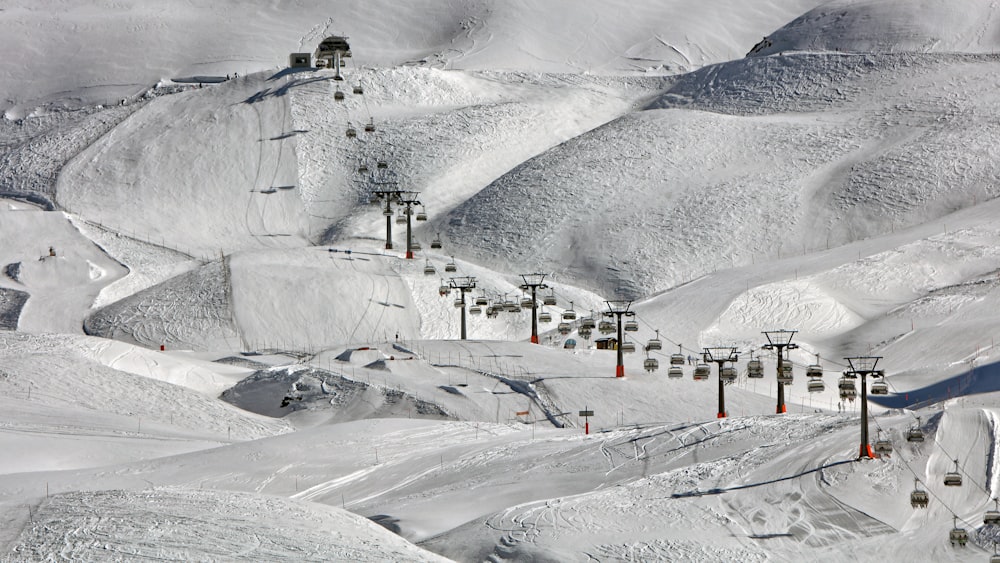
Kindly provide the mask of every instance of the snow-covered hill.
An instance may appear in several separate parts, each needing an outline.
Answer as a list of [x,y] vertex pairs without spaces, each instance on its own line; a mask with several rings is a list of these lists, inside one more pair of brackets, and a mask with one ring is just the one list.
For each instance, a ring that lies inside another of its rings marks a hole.
[[[998,489],[996,309],[1000,304],[1000,203],[997,199],[997,10],[988,2],[770,0],[747,2],[390,2],[291,3],[147,3],[128,0],[104,5],[17,2],[0,10],[0,106],[0,237],[0,449],[0,543],[5,559],[530,560],[985,560],[1000,531],[982,520]],[[868,398],[870,442],[893,449],[859,461],[859,402],[842,400],[838,384],[848,356],[877,355],[890,393]],[[583,317],[601,321],[610,299],[634,299],[623,378],[616,378],[616,355],[581,330]],[[330,69],[285,69],[290,51],[309,51],[333,32],[348,34],[354,52],[338,82]],[[788,411],[778,415],[775,353],[761,350],[765,330],[795,329],[794,383],[781,387]],[[386,188],[419,192],[416,259],[405,258],[406,218],[371,196]],[[734,346],[738,375],[731,385],[691,377],[702,350]],[[532,344],[520,273],[546,273],[540,343]],[[824,369],[824,390],[810,389],[802,371],[816,362]],[[954,525],[970,531],[969,547],[953,547],[947,538]],[[750,378],[745,366],[751,354],[764,362],[765,378]],[[930,496],[926,510],[909,505],[914,485]],[[463,324],[457,282],[472,284]],[[963,486],[945,486],[945,474],[958,471]],[[674,353],[683,376],[666,376]]]

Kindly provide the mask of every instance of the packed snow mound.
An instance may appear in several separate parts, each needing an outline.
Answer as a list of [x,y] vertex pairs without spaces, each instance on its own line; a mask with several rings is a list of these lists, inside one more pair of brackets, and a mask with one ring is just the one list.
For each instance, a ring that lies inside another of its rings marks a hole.
[[[308,0],[291,5],[256,6],[248,16],[233,18],[232,13],[248,13],[245,4],[231,0],[202,5],[152,5],[136,0],[126,0],[107,5],[75,5],[60,9],[57,18],[49,7],[21,0],[8,3],[0,14],[1,52],[26,54],[0,59],[0,107],[10,119],[45,112],[46,108],[119,104],[120,100],[137,98],[162,79],[205,81],[287,65],[289,52],[312,52],[322,39],[330,35],[347,35],[357,64],[383,66],[414,64],[463,69],[508,69],[555,72],[634,72],[675,73],[740,56],[760,36],[820,4],[821,0],[762,0],[752,4],[739,0],[705,3],[695,0],[637,3],[618,0],[611,2],[563,0],[542,3],[477,0],[473,2],[424,0],[400,4],[389,1],[351,0],[338,3],[334,12],[324,0]],[[47,70],[39,73],[37,65],[24,63],[29,56]]]
[[45,498],[34,510],[32,518],[15,542],[12,552],[19,560],[43,560],[57,555],[68,560],[239,560],[282,561],[325,560],[369,562],[398,561],[438,562],[447,560],[410,544],[372,521],[337,508],[261,495],[171,488],[141,491],[114,490],[65,493]]
[[766,37],[751,51],[750,55],[761,56],[790,51],[831,51],[876,53],[883,52],[944,52],[991,53],[1000,50],[1000,8],[995,3],[982,0],[959,0],[947,2],[936,0],[832,0],[806,13]]

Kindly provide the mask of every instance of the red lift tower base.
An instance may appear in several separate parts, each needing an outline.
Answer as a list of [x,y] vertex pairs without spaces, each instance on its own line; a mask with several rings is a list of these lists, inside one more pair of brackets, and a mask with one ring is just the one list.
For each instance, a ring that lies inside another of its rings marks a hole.
[[616,377],[621,378],[625,376],[624,367],[625,366],[618,365],[620,366],[616,366]]

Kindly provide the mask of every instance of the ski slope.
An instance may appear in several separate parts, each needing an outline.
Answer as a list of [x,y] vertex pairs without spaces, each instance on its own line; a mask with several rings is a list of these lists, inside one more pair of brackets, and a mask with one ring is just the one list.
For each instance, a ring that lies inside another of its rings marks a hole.
[[[0,61],[0,236],[0,448],[0,545],[4,560],[488,560],[732,561],[986,560],[1000,532],[982,520],[997,494],[996,308],[1000,303],[1000,227],[996,191],[997,13],[992,3],[965,1],[946,6],[921,0],[773,0],[753,3],[643,2],[343,2],[335,10],[312,0],[277,6],[125,2],[96,6],[16,2],[0,11],[6,57]],[[859,460],[861,404],[837,393],[846,357],[879,356],[890,394],[868,398],[870,442],[890,440],[892,453]],[[623,334],[640,351],[623,355],[625,377],[615,378],[616,355],[580,332],[580,318],[601,316],[613,299],[629,300],[639,329]],[[540,346],[532,343],[527,311],[472,314],[476,299],[519,304],[527,273],[545,273],[552,321],[539,323]],[[289,52],[309,51],[331,34],[348,34],[353,50],[339,82],[330,69],[286,69]],[[416,191],[428,221],[411,221],[416,258],[406,259],[406,225],[384,215],[374,190]],[[795,329],[794,382],[783,389],[788,412],[777,414],[776,359],[761,331]],[[736,382],[694,381],[692,361],[710,346],[737,349]],[[468,277],[466,340],[449,280]],[[810,393],[803,370],[818,362],[826,389]],[[927,509],[911,508],[908,495],[916,485],[931,497]],[[968,547],[948,543],[953,525],[969,531]],[[765,379],[745,373],[750,354],[763,362]],[[674,353],[685,357],[680,379],[666,376]],[[954,470],[964,477],[961,488],[943,485]],[[906,441],[916,427],[925,440]]]

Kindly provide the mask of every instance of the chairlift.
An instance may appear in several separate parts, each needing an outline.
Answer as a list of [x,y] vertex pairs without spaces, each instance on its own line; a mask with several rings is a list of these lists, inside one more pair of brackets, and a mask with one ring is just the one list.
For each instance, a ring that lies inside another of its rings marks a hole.
[[845,377],[841,377],[838,382],[838,386],[840,398],[853,401],[857,395],[856,387],[854,381]]
[[727,383],[731,383],[735,381],[737,377],[736,371],[734,367],[730,366],[725,366],[719,369],[719,376],[721,380]]
[[984,515],[984,525],[995,525],[1000,524],[1000,500],[994,498],[995,505],[995,509],[987,510]]
[[911,492],[910,497],[911,506],[914,508],[927,508],[929,501],[929,497],[927,492],[919,488],[919,480],[915,478],[915,489]]
[[823,376],[823,369],[821,365],[817,364],[813,364],[806,367],[806,376],[810,378],[817,378]]
[[683,366],[686,362],[686,357],[682,353],[678,352],[671,355],[670,358],[670,364],[676,366]]
[[509,301],[504,304],[504,311],[512,313],[520,313],[522,310],[519,303],[514,301]]
[[699,381],[708,379],[710,375],[710,367],[708,364],[700,363],[695,366],[693,374],[693,379]]
[[671,366],[668,370],[668,377],[675,379],[683,377],[683,369],[678,366]]
[[364,94],[364,90],[361,84],[360,83],[353,85],[353,91],[352,89],[353,94],[359,95],[363,95]]
[[920,417],[917,417],[917,421],[915,425],[909,428],[906,434],[906,438],[908,442],[924,442],[924,434],[920,426]]
[[553,292],[543,297],[543,304],[547,306],[557,306],[557,300]]
[[486,306],[490,303],[488,299],[485,295],[481,295],[481,296],[475,298],[475,305],[482,306]]
[[345,97],[343,92],[338,87],[334,94],[334,99],[337,101],[343,101]]
[[581,319],[580,324],[580,329],[586,329],[591,330],[596,328],[596,321],[592,316],[588,316]]
[[957,545],[961,547],[965,547],[969,538],[967,531],[963,528],[957,527],[957,517],[953,517],[954,527],[949,533],[949,539],[952,546]]
[[790,361],[786,361],[781,364],[780,372],[777,377],[777,381],[782,384],[786,385],[790,385],[793,381],[793,376],[792,365]]
[[347,129],[346,130],[346,136],[349,138],[355,138],[357,137],[357,133],[356,129],[352,126],[348,125]]
[[441,240],[439,234],[432,240],[430,248],[435,249],[441,249],[443,245]]
[[570,304],[570,308],[562,312],[562,319],[565,321],[571,321],[576,320],[577,314],[573,308],[573,303],[571,300]]
[[647,350],[662,350],[662,342],[659,338],[659,330],[656,330],[656,336],[648,341],[646,347]]
[[[424,270],[424,274],[428,275],[432,275],[436,274],[436,270],[434,266],[428,260],[425,265]],[[442,288],[444,287],[443,285]],[[450,287],[449,290],[450,292]]]
[[376,164],[376,168],[379,169],[387,169],[388,167],[388,163],[384,160],[378,160]]
[[465,305],[465,300],[462,298],[456,298],[454,301],[454,307],[459,308],[463,308]]
[[369,170],[368,166],[364,163],[363,163],[358,166],[357,172],[358,170],[358,173],[367,173],[370,171]]
[[455,262],[453,257],[452,260],[445,264],[445,271],[448,272],[456,272],[457,270],[457,266]]
[[558,323],[557,330],[558,332],[563,335],[569,334],[571,332],[571,328],[570,324],[565,322]]
[[422,205],[421,208],[417,211],[416,216],[416,220],[419,221],[427,221],[428,218],[425,210]]
[[396,224],[405,224],[407,223],[407,219],[405,215],[401,213],[397,214],[397,215],[395,220]]
[[638,322],[634,320],[627,320],[624,324],[624,331],[635,332],[639,330]]
[[535,302],[531,297],[525,296],[520,301],[520,305],[522,309],[530,310],[535,307]]
[[577,331],[578,334],[585,339],[589,340],[591,336],[592,332],[592,329],[584,327],[580,327]]
[[763,366],[761,361],[756,359],[751,359],[747,365],[747,378],[764,378],[764,373]]
[[439,286],[439,295],[441,296],[445,296],[449,294],[452,288],[448,285],[446,285],[442,284],[444,285]]
[[551,313],[545,312],[541,312],[543,313],[540,313],[538,318],[539,322],[546,323],[552,322],[552,317]]
[[482,313],[482,309],[480,306],[474,305],[469,308],[469,313],[473,315],[477,315]]
[[649,358],[647,357],[644,361],[644,369],[649,372],[652,372],[657,370],[659,366],[658,360],[654,358]]
[[825,386],[824,382],[820,379],[813,378],[808,381],[807,388],[808,392],[813,393],[819,393],[825,391]]
[[365,124],[364,128],[365,132],[373,132],[377,129],[376,128],[374,124],[373,119],[370,119],[368,123]]
[[883,439],[881,436],[881,431],[879,431],[877,440],[875,442],[873,447],[875,454],[880,455],[884,455],[891,454],[893,450],[891,442],[887,439]]
[[877,380],[872,383],[870,391],[870,394],[875,395],[888,395],[888,387],[887,383],[883,380]]
[[629,341],[626,341],[620,345],[620,348],[623,353],[631,353],[636,351],[636,347],[634,343]]
[[944,485],[949,486],[961,486],[963,481],[962,476],[959,470],[959,464],[957,459],[953,461],[955,461],[955,467],[954,471],[947,472],[944,477]]
[[598,323],[598,330],[603,334],[609,334],[615,332],[616,328],[615,328],[614,324],[609,321],[603,321],[603,320]]

